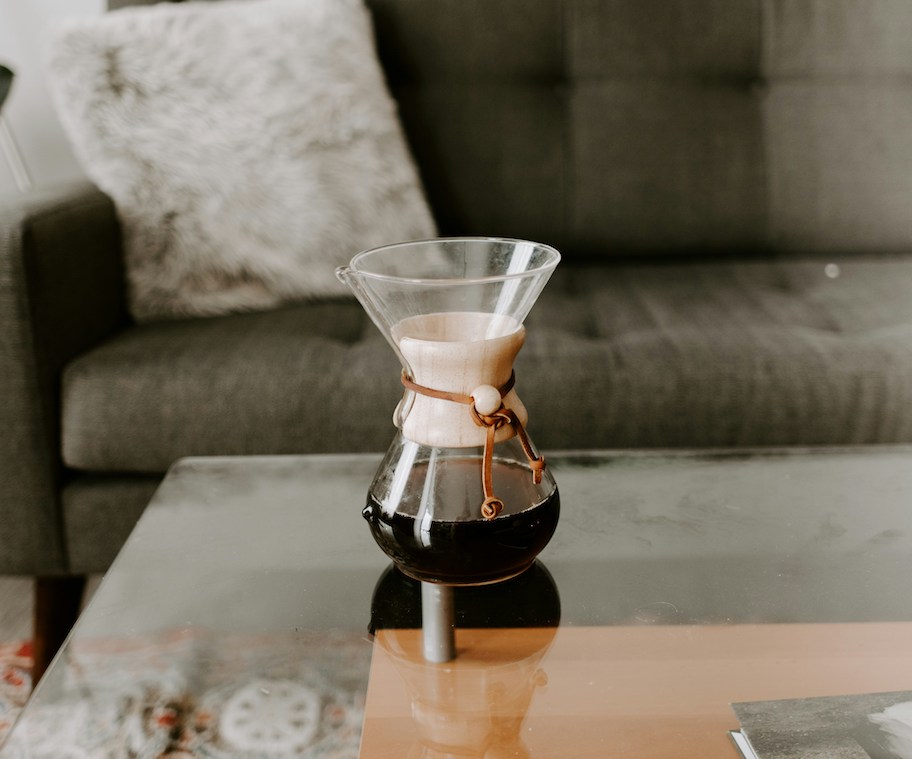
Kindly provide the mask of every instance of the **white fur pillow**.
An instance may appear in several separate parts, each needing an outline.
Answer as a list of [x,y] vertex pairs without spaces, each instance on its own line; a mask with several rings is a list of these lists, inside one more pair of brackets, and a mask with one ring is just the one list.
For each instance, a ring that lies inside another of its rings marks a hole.
[[63,27],[54,41],[48,70],[59,114],[89,177],[115,201],[124,229],[131,309],[139,321],[267,308],[290,300],[342,294],[333,270],[361,249],[387,243],[434,236],[434,226],[375,53],[369,14],[359,0],[224,0],[125,9]]

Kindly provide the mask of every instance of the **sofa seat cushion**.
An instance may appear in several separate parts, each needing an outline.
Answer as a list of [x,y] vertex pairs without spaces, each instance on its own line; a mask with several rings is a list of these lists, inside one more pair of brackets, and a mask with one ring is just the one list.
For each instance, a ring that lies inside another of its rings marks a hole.
[[380,450],[391,439],[391,414],[401,392],[396,357],[354,299],[322,302],[263,312],[204,319],[154,323],[132,327],[71,364],[64,373],[62,396],[62,453],[67,466],[86,471],[160,473],[181,456],[306,453],[328,450]]
[[531,415],[530,430],[536,441],[551,448],[594,447],[677,447],[834,445],[912,443],[912,418],[907,414],[912,394],[912,257],[843,257],[819,260],[631,266],[562,272],[566,277],[548,287],[527,322],[530,338],[517,363],[518,387]]
[[[560,267],[527,321],[528,339],[516,363],[517,389],[530,411],[530,434],[543,449],[690,446],[825,445],[912,442],[912,417],[902,411],[912,405],[912,257],[843,257],[831,259],[684,263],[634,263],[580,268]],[[353,300],[306,305],[272,312],[134,327],[71,364],[63,377],[63,455],[68,466],[89,471],[161,472],[184,455],[261,454],[385,450],[393,436],[391,415],[401,391],[393,352]]]

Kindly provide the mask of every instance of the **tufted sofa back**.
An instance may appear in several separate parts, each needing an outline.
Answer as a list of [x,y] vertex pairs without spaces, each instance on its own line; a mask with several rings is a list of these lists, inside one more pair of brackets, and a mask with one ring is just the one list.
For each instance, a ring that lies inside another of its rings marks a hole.
[[442,232],[530,237],[548,242],[577,257],[656,253],[892,251],[912,247],[912,4],[903,0],[367,0],[375,21],[379,52]]

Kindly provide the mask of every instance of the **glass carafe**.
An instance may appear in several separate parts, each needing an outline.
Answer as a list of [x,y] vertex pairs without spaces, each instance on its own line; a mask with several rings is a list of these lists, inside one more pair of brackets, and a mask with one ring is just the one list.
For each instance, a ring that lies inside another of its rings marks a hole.
[[395,436],[370,487],[364,513],[377,543],[405,574],[421,581],[451,585],[485,584],[515,576],[529,567],[555,531],[559,512],[559,496],[553,477],[525,430],[529,414],[516,393],[513,363],[526,337],[523,322],[560,259],[558,252],[549,246],[520,240],[477,238],[452,238],[396,244],[359,253],[336,274],[349,286],[396,353],[402,365],[403,397],[394,413]]

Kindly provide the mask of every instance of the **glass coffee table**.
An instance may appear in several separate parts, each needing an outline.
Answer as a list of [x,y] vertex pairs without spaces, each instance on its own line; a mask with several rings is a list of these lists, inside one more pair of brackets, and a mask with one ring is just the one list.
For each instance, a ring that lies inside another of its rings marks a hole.
[[548,457],[561,491],[562,513],[556,534],[534,567],[514,581],[456,592],[457,659],[441,665],[421,661],[419,587],[393,569],[374,543],[360,513],[378,456],[187,458],[173,467],[24,711],[0,755],[4,759],[107,757],[601,757],[738,757],[727,731],[739,727],[731,702],[912,689],[912,448],[849,450],[653,453],[572,453]]

